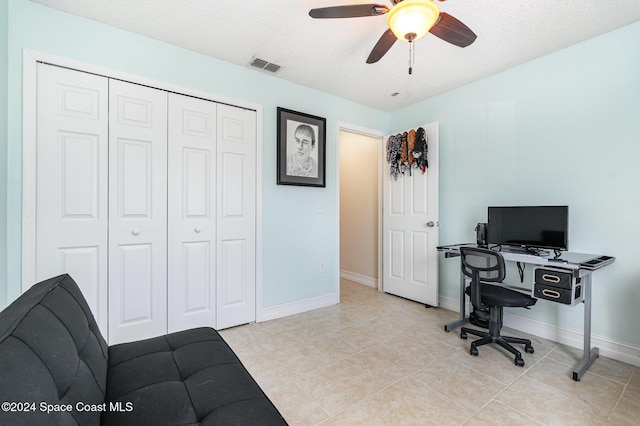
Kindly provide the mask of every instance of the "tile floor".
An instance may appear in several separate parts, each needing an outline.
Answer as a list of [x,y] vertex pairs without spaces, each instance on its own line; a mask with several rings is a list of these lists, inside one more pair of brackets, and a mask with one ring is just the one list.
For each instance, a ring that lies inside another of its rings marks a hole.
[[[640,425],[640,368],[602,357],[597,360],[579,382],[571,380],[571,369],[581,355],[581,351],[533,336],[534,354],[524,354],[525,368],[516,367],[510,354],[491,346],[479,348],[479,357],[473,357],[468,354],[469,341],[461,340],[457,331],[445,333],[442,326],[457,317],[457,313],[443,309],[427,309],[422,305],[382,293],[372,288],[342,280],[341,301],[338,305],[271,321],[223,330],[222,335],[291,425],[472,425],[511,424],[544,425]],[[525,335],[505,328],[505,334]]]

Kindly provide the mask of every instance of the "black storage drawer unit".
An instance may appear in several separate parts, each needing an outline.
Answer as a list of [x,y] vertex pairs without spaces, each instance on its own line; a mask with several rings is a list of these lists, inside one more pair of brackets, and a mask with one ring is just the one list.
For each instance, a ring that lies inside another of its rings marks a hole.
[[534,288],[533,297],[553,301],[559,303],[570,305],[574,305],[583,300],[582,291],[582,286],[578,285],[572,290],[555,287],[537,283],[535,283]]
[[572,287],[573,276],[572,271],[568,271],[557,270],[546,268],[536,268],[534,275],[534,283],[544,284],[549,286],[561,288],[566,289],[571,289]]
[[559,303],[570,305],[574,305],[583,301],[584,297],[583,290],[580,278],[575,276],[573,270],[546,268],[536,268],[534,271],[534,282],[532,296],[536,298],[553,301]]

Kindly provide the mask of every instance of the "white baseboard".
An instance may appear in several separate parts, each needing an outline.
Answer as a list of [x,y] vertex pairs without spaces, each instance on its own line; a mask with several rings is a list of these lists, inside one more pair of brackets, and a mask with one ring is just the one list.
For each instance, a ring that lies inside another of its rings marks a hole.
[[[565,328],[519,316],[511,313],[504,313],[504,323],[509,327],[518,330],[572,347],[582,349],[584,345],[584,336],[583,332]],[[620,361],[640,368],[640,347],[636,347],[626,344],[612,341],[608,339],[592,335],[591,336],[591,347],[598,347],[600,355]]]
[[[504,312],[504,322],[506,326],[521,331],[565,345],[580,349],[584,347],[584,334],[580,331],[559,327],[555,325]],[[640,368],[640,347],[612,341],[608,339],[592,335],[591,338],[591,347],[598,347],[600,355],[609,358],[635,366]],[[440,307],[456,312],[460,311],[459,300],[445,297],[439,297]]]
[[459,301],[460,300],[447,297],[440,296],[439,299],[439,307],[450,310],[456,312],[460,312],[460,308]]
[[267,321],[284,317],[338,304],[339,302],[339,296],[335,292],[327,295],[279,305],[263,308],[261,314],[261,321]]
[[340,272],[340,276],[341,278],[371,287],[378,289],[378,280],[375,278],[352,272],[341,269]]

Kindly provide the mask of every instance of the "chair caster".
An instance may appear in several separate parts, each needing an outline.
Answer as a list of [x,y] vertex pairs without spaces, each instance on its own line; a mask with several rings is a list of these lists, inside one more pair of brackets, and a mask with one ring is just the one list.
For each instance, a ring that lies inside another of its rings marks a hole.
[[524,360],[521,358],[515,358],[515,365],[519,367],[523,367],[525,364]]
[[463,331],[461,331],[460,336],[460,338],[466,340],[467,338],[467,333]]
[[526,345],[525,348],[525,352],[528,353],[532,353],[530,354],[534,353],[534,349],[533,346],[529,345]]
[[478,351],[476,347],[475,346],[471,346],[470,351],[470,355],[474,356],[478,356]]

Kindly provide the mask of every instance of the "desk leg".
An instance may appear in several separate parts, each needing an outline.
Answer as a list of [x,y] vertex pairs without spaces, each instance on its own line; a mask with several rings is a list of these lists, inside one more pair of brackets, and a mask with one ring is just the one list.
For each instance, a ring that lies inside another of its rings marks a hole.
[[592,349],[590,340],[591,334],[591,278],[592,274],[588,273],[583,277],[584,301],[584,335],[583,358],[576,365],[573,370],[572,377],[574,381],[579,381],[586,371],[599,355],[599,349],[596,347]]
[[444,331],[448,332],[467,323],[469,318],[466,315],[466,310],[465,287],[465,277],[461,270],[460,275],[460,319],[449,323],[444,325]]

